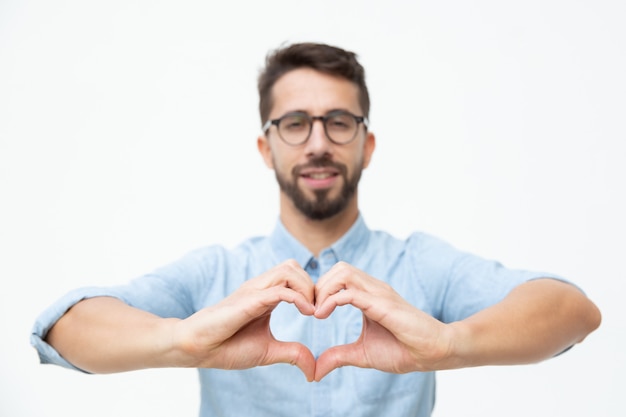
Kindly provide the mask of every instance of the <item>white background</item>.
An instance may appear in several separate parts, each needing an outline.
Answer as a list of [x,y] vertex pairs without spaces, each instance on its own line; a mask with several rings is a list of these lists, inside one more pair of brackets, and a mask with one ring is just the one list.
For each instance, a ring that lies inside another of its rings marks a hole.
[[120,284],[205,244],[220,243],[230,247],[250,236],[270,232],[278,215],[277,186],[255,150],[258,127],[256,77],[267,51],[287,41],[323,41],[356,51],[366,68],[372,98],[371,129],[377,134],[378,148],[361,184],[361,207],[368,225],[404,237],[414,230],[425,230],[467,250],[512,266],[557,272],[580,284],[601,309],[605,318],[600,329],[566,355],[538,365],[440,372],[435,416],[624,416],[626,314],[624,309],[626,208],[626,3],[620,0],[434,1],[253,1],[243,2],[116,0],[108,2],[0,0],[0,416],[195,416],[198,409],[198,386],[194,370],[152,370],[105,376],[89,376],[39,363],[27,340],[37,313],[74,286]]

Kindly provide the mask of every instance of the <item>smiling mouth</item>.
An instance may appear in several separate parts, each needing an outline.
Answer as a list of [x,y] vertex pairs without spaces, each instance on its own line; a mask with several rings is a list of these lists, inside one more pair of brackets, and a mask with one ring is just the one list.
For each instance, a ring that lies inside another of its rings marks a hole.
[[312,179],[317,180],[322,180],[339,175],[335,172],[321,172],[319,173],[310,173],[302,174],[303,177]]
[[299,178],[305,181],[311,186],[315,188],[325,188],[330,186],[335,182],[338,177],[345,177],[346,175],[347,167],[340,163],[335,162],[325,158],[316,158],[311,160],[307,163],[302,165],[298,165],[294,167],[292,173],[295,178]]

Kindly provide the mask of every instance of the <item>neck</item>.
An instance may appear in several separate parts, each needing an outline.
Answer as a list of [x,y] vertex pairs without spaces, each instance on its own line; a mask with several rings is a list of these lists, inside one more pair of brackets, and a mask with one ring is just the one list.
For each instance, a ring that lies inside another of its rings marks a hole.
[[281,210],[280,219],[287,230],[310,251],[317,257],[322,250],[328,247],[344,235],[352,226],[358,217],[358,210],[357,197],[356,193],[344,210],[330,218],[322,220],[314,220],[309,218],[304,215],[295,207],[290,199],[281,193],[281,200],[280,204]]

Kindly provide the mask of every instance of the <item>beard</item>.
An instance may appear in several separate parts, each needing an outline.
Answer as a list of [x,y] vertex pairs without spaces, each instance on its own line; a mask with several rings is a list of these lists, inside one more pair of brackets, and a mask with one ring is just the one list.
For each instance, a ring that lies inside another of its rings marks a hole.
[[[334,162],[326,158],[321,157],[310,160],[307,164],[295,166],[291,172],[291,181],[276,170],[275,175],[280,188],[292,201],[297,209],[308,218],[312,220],[322,220],[327,219],[337,214],[343,210],[354,196],[360,179],[363,167],[362,159],[355,168],[352,177],[348,178],[347,169],[346,165]],[[314,198],[308,198],[297,184],[302,169],[314,167],[332,167],[339,171],[339,175],[343,178],[343,185],[338,195],[332,199],[328,197],[329,189],[314,190]]]

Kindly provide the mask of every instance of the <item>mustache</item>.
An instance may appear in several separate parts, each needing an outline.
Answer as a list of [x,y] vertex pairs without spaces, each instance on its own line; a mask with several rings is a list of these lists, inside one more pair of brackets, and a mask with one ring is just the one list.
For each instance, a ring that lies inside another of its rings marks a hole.
[[346,177],[347,175],[347,166],[343,164],[333,161],[325,157],[317,157],[310,159],[307,163],[294,166],[292,170],[292,175],[296,177],[300,176],[301,171],[305,169],[331,167],[335,169],[339,172],[341,176]]

